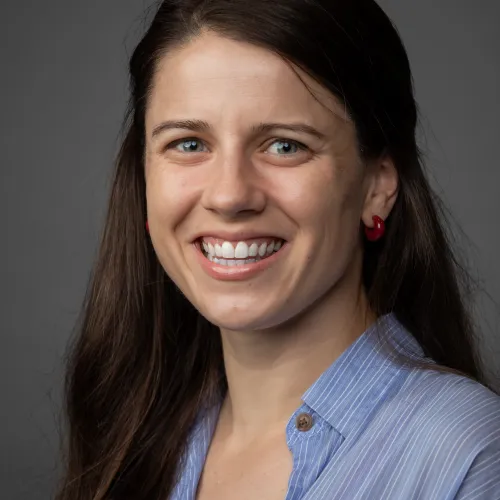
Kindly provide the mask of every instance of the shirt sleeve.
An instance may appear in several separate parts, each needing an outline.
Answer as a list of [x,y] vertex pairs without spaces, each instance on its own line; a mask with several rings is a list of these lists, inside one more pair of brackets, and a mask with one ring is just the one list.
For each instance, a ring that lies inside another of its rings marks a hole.
[[455,500],[500,500],[500,437],[497,433],[498,437],[487,445],[474,459],[455,496]]

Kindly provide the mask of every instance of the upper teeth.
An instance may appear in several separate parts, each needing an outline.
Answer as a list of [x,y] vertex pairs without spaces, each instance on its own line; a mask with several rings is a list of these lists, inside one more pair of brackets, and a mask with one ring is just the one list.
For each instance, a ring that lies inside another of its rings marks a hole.
[[203,247],[206,253],[210,256],[228,259],[245,259],[249,257],[263,257],[267,255],[271,255],[274,251],[278,251],[282,245],[281,239],[268,242],[263,242],[259,245],[258,243],[254,242],[250,244],[244,241],[237,242],[234,247],[231,242],[225,241],[220,244],[218,243],[213,244],[209,242],[202,241]]

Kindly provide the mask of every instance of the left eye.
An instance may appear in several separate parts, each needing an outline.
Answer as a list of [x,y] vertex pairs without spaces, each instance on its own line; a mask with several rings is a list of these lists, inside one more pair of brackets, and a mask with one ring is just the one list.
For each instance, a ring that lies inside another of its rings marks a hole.
[[205,150],[200,148],[204,146],[202,142],[196,139],[185,139],[178,141],[172,145],[176,150],[185,153],[191,153],[204,152]]
[[291,155],[296,153],[300,150],[306,149],[306,147],[298,142],[287,140],[276,140],[270,147],[268,150],[273,154],[282,155]]

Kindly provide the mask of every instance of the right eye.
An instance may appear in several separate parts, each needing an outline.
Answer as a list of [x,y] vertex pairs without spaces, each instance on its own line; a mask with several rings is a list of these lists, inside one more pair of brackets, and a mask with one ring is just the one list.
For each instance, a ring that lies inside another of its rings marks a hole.
[[[196,153],[207,152],[208,150],[202,141],[198,139],[194,138],[184,138],[186,139],[181,139],[173,142],[168,145],[166,149],[174,149],[179,152],[184,153]],[[205,147],[205,149],[200,149],[201,147]]]

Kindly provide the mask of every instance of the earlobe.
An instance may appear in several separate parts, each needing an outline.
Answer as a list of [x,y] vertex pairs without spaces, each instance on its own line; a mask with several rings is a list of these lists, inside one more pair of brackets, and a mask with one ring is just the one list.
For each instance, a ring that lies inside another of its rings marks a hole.
[[385,224],[384,220],[380,217],[376,215],[372,216],[374,227],[372,228],[365,226],[365,234],[368,240],[373,242],[379,240],[384,235],[385,231]]
[[373,218],[374,214],[383,220],[387,219],[397,199],[399,188],[399,177],[394,163],[390,157],[385,157],[376,164],[371,166],[373,170],[371,174],[370,185],[367,192],[363,209],[362,219],[365,225],[369,228],[374,227]]

